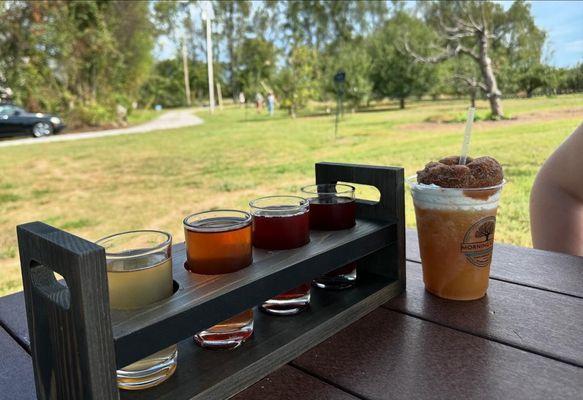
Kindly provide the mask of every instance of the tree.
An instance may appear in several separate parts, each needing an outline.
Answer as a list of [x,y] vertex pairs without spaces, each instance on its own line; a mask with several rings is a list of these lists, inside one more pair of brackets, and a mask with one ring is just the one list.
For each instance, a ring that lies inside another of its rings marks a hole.
[[241,81],[238,75],[238,66],[240,62],[242,49],[241,45],[245,37],[245,34],[249,29],[248,21],[251,14],[251,2],[247,0],[236,0],[232,1],[219,1],[215,3],[215,7],[219,23],[222,24],[223,37],[226,45],[228,60],[227,68],[231,91],[233,96],[236,96],[237,92],[241,85]]
[[537,64],[529,67],[522,67],[516,71],[515,82],[518,90],[521,90],[525,92],[528,98],[532,97],[534,90],[547,86],[550,81],[552,73],[551,68],[541,64]]
[[[140,89],[140,98],[145,107],[148,108],[155,104],[159,104],[165,107],[178,107],[186,105],[184,91],[182,63],[178,57],[173,59],[163,60],[156,63],[148,79]],[[190,72],[189,77],[189,84],[193,91],[197,93],[197,98],[202,98],[208,96],[207,65],[199,60],[188,59],[188,67]],[[216,64],[215,69],[220,70],[220,66]]]
[[434,55],[423,55],[406,41],[405,45],[409,53],[419,62],[428,63],[438,63],[454,57],[466,57],[476,63],[480,70],[481,79],[478,85],[486,94],[489,100],[492,118],[503,118],[503,110],[501,100],[501,95],[495,71],[496,67],[492,57],[505,49],[510,53],[527,47],[525,43],[531,44],[534,49],[540,41],[540,35],[535,31],[536,41],[530,38],[532,27],[536,27],[530,12],[530,6],[523,1],[516,1],[506,12],[500,4],[489,1],[454,1],[450,2],[433,2],[424,4],[424,12],[427,23],[435,29],[439,36],[434,45],[444,49],[441,53]]
[[427,64],[413,62],[413,58],[406,53],[398,44],[403,35],[407,36],[409,42],[421,46],[432,35],[430,30],[426,28],[422,22],[399,9],[373,37],[370,52],[373,61],[371,67],[371,76],[374,92],[378,95],[399,99],[401,109],[405,108],[405,101],[409,96],[416,95],[420,96],[427,92],[436,81],[437,77],[435,67]]
[[271,83],[274,74],[276,63],[276,57],[277,53],[274,44],[258,37],[253,39],[245,39],[241,47],[241,56],[237,73],[241,83],[247,93],[264,90],[262,86]]
[[0,9],[0,76],[4,84],[14,91],[16,101],[33,110],[64,113],[72,126],[77,118],[83,122],[111,122],[115,117],[115,105],[122,103],[127,107],[137,94],[140,87],[149,73],[151,63],[154,31],[150,21],[150,12],[147,4],[138,2],[127,4],[100,1],[70,2],[56,0],[52,2],[18,1],[2,3]]
[[372,28],[383,23],[387,13],[387,5],[381,1],[347,1],[325,0],[292,0],[281,3],[283,8],[281,13],[284,20],[282,27],[285,33],[288,50],[295,46],[301,45],[322,51],[329,45],[348,43],[358,35],[368,34]]
[[559,85],[559,89],[569,92],[572,91],[583,91],[583,63],[578,63],[575,67],[562,71],[562,76],[556,80],[560,82]]
[[281,98],[281,103],[283,107],[287,108],[290,116],[295,117],[297,110],[303,108],[309,99],[314,98],[317,92],[316,87],[314,83],[316,71],[316,51],[305,46],[298,46],[292,50],[287,60],[287,64],[279,73],[277,81],[277,86],[278,92]]
[[493,50],[499,72],[499,84],[502,89],[513,92],[524,91],[530,98],[536,89],[543,87],[549,83],[547,74],[550,70],[543,64],[543,48],[546,38],[546,33],[537,27],[530,13],[530,5],[519,1],[512,5],[505,14],[506,27],[504,33],[498,41],[493,41]]
[[366,41],[360,37],[359,39],[344,43],[338,46],[330,46],[329,52],[324,57],[324,70],[321,78],[326,93],[336,94],[336,90],[333,80],[334,75],[340,70],[344,71],[346,75],[345,92],[345,98],[355,108],[367,102],[372,92],[372,84],[370,77],[372,63],[372,59],[366,47]]

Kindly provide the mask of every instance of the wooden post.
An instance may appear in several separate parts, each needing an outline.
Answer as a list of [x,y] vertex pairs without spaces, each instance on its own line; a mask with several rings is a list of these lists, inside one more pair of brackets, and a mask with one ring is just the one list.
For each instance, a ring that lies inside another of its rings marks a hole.
[[222,94],[221,85],[218,81],[217,84],[217,90],[219,107],[222,112],[223,109],[223,101]]
[[[30,339],[38,400],[113,400],[119,398],[115,374],[116,368],[109,306],[105,254],[104,249],[90,242],[39,222],[17,226],[18,240]],[[54,271],[64,277],[64,281],[56,281]]]

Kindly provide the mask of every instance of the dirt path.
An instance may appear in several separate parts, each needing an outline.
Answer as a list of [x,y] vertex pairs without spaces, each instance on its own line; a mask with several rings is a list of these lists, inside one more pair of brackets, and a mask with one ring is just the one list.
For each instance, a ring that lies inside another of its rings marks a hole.
[[192,109],[182,110],[171,110],[166,112],[156,119],[146,123],[126,128],[104,130],[92,132],[74,133],[56,135],[40,138],[28,138],[11,140],[7,140],[0,142],[0,148],[20,145],[77,140],[129,134],[136,134],[165,129],[171,129],[202,124],[205,121],[193,114]]
[[[583,115],[583,108],[579,107],[576,108],[557,110],[529,112],[530,113],[522,113],[513,119],[498,121],[485,120],[476,122],[473,128],[480,128],[508,126],[526,123],[542,122],[565,118],[576,118]],[[460,126],[464,126],[466,122],[420,122],[416,123],[411,123],[396,125],[397,129],[422,131],[427,130],[434,130],[438,129],[439,131],[448,132],[460,131]]]

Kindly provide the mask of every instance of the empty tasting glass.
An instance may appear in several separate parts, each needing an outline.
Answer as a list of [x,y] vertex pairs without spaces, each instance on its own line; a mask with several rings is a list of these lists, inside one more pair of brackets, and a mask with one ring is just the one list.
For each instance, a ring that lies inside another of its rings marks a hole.
[[[242,211],[232,210],[216,210],[192,214],[184,219],[184,224],[187,258],[185,268],[194,273],[210,275],[215,275],[233,272],[249,266],[252,262],[251,221],[250,214]],[[217,349],[232,349],[237,347],[253,335],[253,311],[249,309],[212,327],[200,332],[193,337],[196,343],[203,347]]]
[[[101,239],[95,242],[106,250],[106,258],[110,304],[110,308],[124,310],[141,308],[170,297],[173,293],[172,261],[171,254],[172,237],[168,233],[152,230],[138,230],[115,234]],[[138,390],[155,386],[165,381],[174,373],[177,363],[177,346],[173,345],[129,365],[117,371],[117,377],[118,387],[127,390]]]
[[[325,230],[327,231],[349,229],[355,226],[355,213],[356,209],[355,198],[355,187],[344,184],[318,184],[307,186],[302,188],[302,192],[308,200],[310,204],[310,228],[314,230]],[[313,283],[316,287],[327,289],[345,289],[353,286],[357,278],[356,263],[354,262],[349,264],[324,275],[314,280]]]
[[[253,217],[253,246],[268,250],[276,250],[291,249],[303,246],[310,242],[309,229],[309,204],[307,200],[296,196],[271,196],[259,198],[249,203]],[[304,283],[298,287],[274,297],[261,305],[261,309],[267,313],[279,315],[291,315],[296,314],[308,306],[310,301],[310,283]]]

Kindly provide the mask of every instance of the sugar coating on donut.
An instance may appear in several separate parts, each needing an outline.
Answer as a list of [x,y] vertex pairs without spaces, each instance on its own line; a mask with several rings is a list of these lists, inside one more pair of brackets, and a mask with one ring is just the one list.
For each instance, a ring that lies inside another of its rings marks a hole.
[[417,172],[417,182],[424,184],[434,184],[441,187],[450,188],[476,188],[493,186],[500,184],[503,180],[503,171],[501,166],[494,158],[486,156],[473,159],[468,157],[465,165],[459,165],[459,156],[450,156],[435,162],[429,162],[423,170]]

